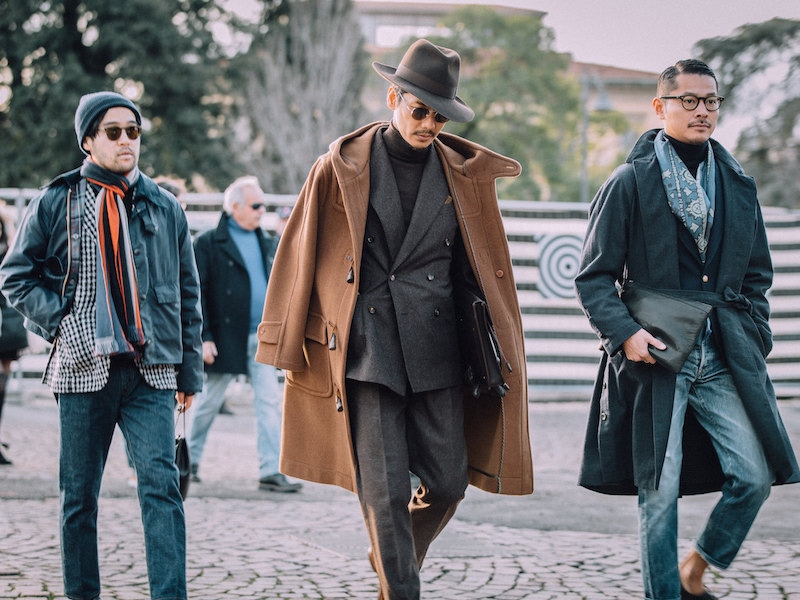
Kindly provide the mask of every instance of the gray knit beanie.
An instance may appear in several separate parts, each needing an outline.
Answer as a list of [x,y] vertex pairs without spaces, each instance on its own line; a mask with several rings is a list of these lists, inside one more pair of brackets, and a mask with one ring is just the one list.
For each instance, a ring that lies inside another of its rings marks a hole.
[[103,91],[88,94],[81,97],[74,119],[75,130],[79,147],[84,154],[86,153],[82,146],[83,141],[94,120],[110,108],[118,106],[129,108],[134,114],[138,125],[141,126],[142,120],[139,110],[132,101],[119,94],[114,92]]

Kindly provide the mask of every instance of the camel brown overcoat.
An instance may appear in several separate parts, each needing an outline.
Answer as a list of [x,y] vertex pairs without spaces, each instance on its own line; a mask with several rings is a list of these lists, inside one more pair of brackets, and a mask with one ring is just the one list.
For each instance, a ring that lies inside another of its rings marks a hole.
[[[373,138],[386,123],[373,123],[335,141],[313,166],[279,244],[267,292],[256,360],[286,370],[282,443],[280,468],[286,475],[338,486],[356,492],[355,466],[349,422],[345,378],[348,338],[359,287],[360,265],[370,189],[369,159]],[[533,474],[528,423],[528,389],[522,323],[505,232],[497,201],[495,179],[519,175],[519,163],[457,136],[441,133],[434,144],[443,165],[469,259],[487,301],[503,353],[513,369],[505,377],[510,388],[503,400],[490,396],[472,398],[465,386],[465,430],[468,446],[470,483],[493,493],[524,494],[533,492]]]

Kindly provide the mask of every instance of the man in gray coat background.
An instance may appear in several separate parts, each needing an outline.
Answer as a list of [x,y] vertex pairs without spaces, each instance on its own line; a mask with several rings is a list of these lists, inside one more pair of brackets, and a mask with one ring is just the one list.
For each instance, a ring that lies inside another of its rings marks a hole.
[[[653,107],[665,127],[642,135],[624,165],[617,168],[593,200],[580,270],[576,280],[577,295],[604,349],[589,420],[580,484],[604,493],[638,493],[640,544],[645,597],[652,600],[715,599],[702,583],[707,566],[726,569],[734,559],[772,485],[800,481],[800,471],[778,411],[765,360],[772,346],[767,294],[774,273],[754,182],[723,147],[711,139],[722,103],[713,71],[699,60],[685,60],[663,71]],[[626,279],[657,289],[679,290],[681,294],[711,293],[715,307],[678,375],[656,363],[649,347],[663,349],[665,345],[635,321],[617,293]],[[679,565],[677,555],[677,500],[680,494],[707,492],[722,489],[722,495],[690,553]]]

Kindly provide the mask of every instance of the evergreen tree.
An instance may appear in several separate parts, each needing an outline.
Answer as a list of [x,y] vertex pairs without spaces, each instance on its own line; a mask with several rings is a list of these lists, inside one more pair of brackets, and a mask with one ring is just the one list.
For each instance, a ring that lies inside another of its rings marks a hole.
[[735,155],[748,173],[757,180],[761,204],[791,208],[800,208],[800,181],[795,173],[800,162],[800,20],[776,18],[766,22],[745,25],[737,29],[732,35],[702,40],[696,44],[700,57],[714,69],[719,81],[720,92],[726,99],[722,109],[721,119],[734,118],[741,127]]
[[219,78],[224,61],[209,24],[224,21],[228,17],[210,0],[66,0],[60,2],[33,0],[2,0],[0,11],[0,137],[0,187],[36,187],[56,174],[78,166],[83,157],[75,139],[73,119],[80,95],[94,91],[115,90],[138,103],[145,119],[140,168],[149,175],[170,174],[195,182],[206,180],[213,186],[224,186],[236,171],[236,158],[228,153],[223,98],[224,80]]

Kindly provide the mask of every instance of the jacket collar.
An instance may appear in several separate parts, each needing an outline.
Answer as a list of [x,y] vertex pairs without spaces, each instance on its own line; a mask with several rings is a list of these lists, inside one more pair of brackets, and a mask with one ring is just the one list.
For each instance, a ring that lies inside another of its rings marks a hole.
[[[521,167],[518,162],[461,137],[441,131],[435,140],[434,145],[448,168],[478,180],[492,180],[502,177],[514,177],[520,175]],[[335,172],[341,186],[347,179],[356,178],[368,170],[372,141],[378,130],[388,127],[389,123],[382,121],[366,125],[334,141],[329,148]]]
[[[654,266],[653,273],[671,274],[666,280],[653,283],[667,287],[679,287],[677,257],[674,249],[678,223],[669,210],[653,145],[658,129],[654,129],[641,136],[628,157],[627,162],[633,164],[642,222],[651,227],[658,227],[659,235],[651,237],[644,249],[649,264]],[[721,182],[721,199],[724,204],[722,220],[723,236],[717,252],[721,252],[719,274],[734,272],[735,265],[746,261],[746,252],[751,246],[753,240],[755,209],[757,202],[754,180],[745,174],[741,166],[719,143],[712,139],[711,143],[717,161],[718,177]],[[718,276],[718,287],[725,285],[724,281]],[[665,269],[665,261],[669,261],[672,267]]]
[[[627,157],[626,162],[631,163],[639,159],[645,158],[649,159],[654,156],[654,140],[660,129],[651,129],[643,134],[638,140]],[[709,141],[712,147],[715,159],[718,163],[722,163],[737,175],[746,179],[752,179],[746,175],[743,168],[733,156],[718,142],[712,138]]]

